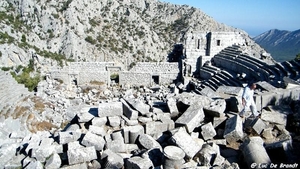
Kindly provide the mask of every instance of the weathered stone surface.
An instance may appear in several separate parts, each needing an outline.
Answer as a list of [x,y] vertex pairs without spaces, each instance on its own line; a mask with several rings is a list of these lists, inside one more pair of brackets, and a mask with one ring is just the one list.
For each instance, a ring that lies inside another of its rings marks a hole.
[[201,130],[202,137],[204,138],[204,140],[208,140],[213,139],[214,135],[215,137],[217,133],[216,132],[211,122],[210,122],[202,126],[201,127],[202,132]]
[[81,144],[82,144],[88,147],[89,146],[94,146],[95,149],[99,151],[100,151],[101,149],[102,151],[105,144],[105,139],[104,141],[103,137],[97,135],[90,132],[87,132],[85,136],[83,138]]
[[90,128],[88,130],[92,133],[97,135],[102,136],[106,135],[107,131],[103,128],[105,127],[100,127],[92,125],[88,127]]
[[128,119],[133,120],[137,120],[138,116],[138,111],[132,109],[128,103],[122,98],[120,101],[122,102],[123,106],[123,115],[125,115]]
[[144,130],[143,126],[139,125],[135,126],[127,126],[123,128],[124,138],[124,142],[126,143],[130,143],[134,144],[136,141],[139,135],[144,134]]
[[79,132],[59,132],[59,142],[60,144],[64,144],[74,141],[78,140],[81,136],[81,133]]
[[89,107],[85,107],[81,109],[79,113],[77,113],[78,119],[79,122],[83,122],[83,123],[91,121],[95,116],[89,112],[91,108]]
[[166,146],[163,151],[166,158],[163,167],[166,169],[180,168],[183,165],[184,161],[185,152],[180,148],[176,146]]
[[119,168],[119,169],[123,167],[124,166],[124,162],[122,157],[108,149],[104,151],[101,157],[102,161],[103,159],[105,163],[103,167],[106,168]]
[[33,169],[31,168],[38,169],[43,169],[43,164],[39,161],[32,161],[24,168],[27,169]]
[[36,159],[41,162],[45,162],[46,158],[50,156],[51,154],[56,153],[56,151],[55,147],[51,146],[40,146],[38,147],[32,148],[31,153],[31,157]]
[[147,150],[156,148],[161,149],[162,149],[159,143],[149,135],[145,134],[141,134],[140,136],[139,134],[138,140],[141,146],[143,146],[146,150],[147,148]]
[[175,122],[175,125],[181,126],[185,126],[187,130],[189,133],[193,131],[195,128],[199,126],[200,122],[202,122],[204,119],[204,114],[202,105],[197,102],[196,102],[190,106]]
[[[255,163],[256,164],[266,164],[268,165],[272,162],[271,161],[263,145],[264,144],[263,140],[259,137],[250,137],[248,138],[247,138],[240,148],[245,158],[244,158],[248,166],[249,167]],[[259,166],[254,166],[257,168],[259,168]]]
[[83,146],[78,142],[80,141],[73,141],[75,142],[70,142],[66,145],[68,145],[68,150],[75,149],[83,148]]
[[144,103],[140,100],[136,99],[128,99],[130,98],[126,99],[126,100],[132,107],[143,115],[145,115],[149,113],[150,106]]
[[54,153],[54,154],[50,156],[51,157],[47,159],[45,164],[45,168],[48,169],[53,169],[60,168],[61,164],[62,164],[60,156],[56,153]]
[[101,127],[107,123],[107,117],[103,117],[99,118],[100,117],[95,117],[94,119],[93,117],[92,124],[94,126],[96,126]]
[[176,100],[173,98],[169,98],[167,102],[168,107],[171,115],[171,117],[175,117],[178,116],[179,112],[176,104],[177,104]]
[[97,157],[96,150],[94,146],[90,146],[92,147],[87,147],[76,149],[69,150],[67,151],[68,159],[70,165],[82,163],[87,162],[92,160],[97,159]]
[[243,125],[242,118],[241,118],[237,115],[235,115],[227,120],[226,123],[224,134],[224,137],[227,141],[230,144],[234,143],[239,140],[243,138],[244,133],[243,132]]
[[180,128],[172,137],[176,145],[182,149],[185,153],[187,157],[192,158],[195,156],[195,155],[201,148],[194,140],[186,131],[184,128]]
[[120,126],[121,122],[121,120],[119,116],[110,116],[112,117],[108,117],[108,124],[112,127],[116,127]]
[[151,160],[148,158],[144,158],[137,156],[133,157],[132,157],[126,160],[125,161],[125,168],[136,169],[141,169],[152,168],[154,167]]
[[255,118],[257,119],[254,119],[250,125],[253,130],[259,135],[260,135],[262,131],[266,128],[266,124],[259,118]]
[[215,162],[213,161],[212,161],[214,157],[216,157],[218,153],[213,149],[213,147],[207,144],[204,144],[202,147],[202,148],[199,152],[197,156],[199,158],[199,162],[201,162],[201,164],[205,166],[209,166],[211,162]]
[[268,111],[264,109],[263,108],[261,115],[261,119],[268,122],[278,124],[286,125],[287,117],[287,115],[283,114],[273,111]]
[[101,117],[106,117],[117,116],[121,116],[123,113],[123,106],[121,102],[110,102],[108,103],[100,103],[98,107],[98,116]]
[[218,88],[216,92],[221,93],[227,94],[235,96],[241,97],[243,93],[243,89],[242,87],[226,86],[222,86],[218,87]]
[[150,122],[146,123],[145,128],[145,134],[148,134],[152,136],[158,135],[162,135],[161,134],[169,129],[169,124],[160,122],[161,121],[157,121],[153,122]]
[[224,112],[226,108],[226,101],[223,99],[217,99],[213,101],[210,104],[203,107],[204,112],[212,116],[217,117],[221,117],[225,116]]

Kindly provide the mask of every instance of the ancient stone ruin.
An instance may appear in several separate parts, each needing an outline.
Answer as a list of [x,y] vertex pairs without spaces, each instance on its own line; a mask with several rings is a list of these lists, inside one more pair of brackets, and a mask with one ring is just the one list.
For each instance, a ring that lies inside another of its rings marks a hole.
[[[185,54],[179,62],[138,63],[131,69],[120,67],[111,62],[83,63],[72,63],[67,67],[50,71],[47,75],[45,80],[40,83],[34,97],[27,90],[24,95],[11,92],[1,98],[2,112],[6,112],[7,118],[2,117],[1,122],[0,168],[132,168],[136,169],[153,168],[163,168],[167,169],[180,168],[263,168],[277,165],[277,168],[284,165],[290,168],[297,168],[299,163],[300,111],[300,89],[299,82],[300,62],[296,60],[272,64],[245,52],[246,42],[236,42],[232,39],[239,41],[238,34],[212,33],[207,35],[203,33],[200,37],[189,35],[191,40],[199,44],[192,46],[186,43]],[[261,114],[259,118],[254,118],[247,114],[246,118],[241,118],[238,114],[242,108],[241,98],[245,85],[250,82],[254,82],[258,85],[254,96],[257,108]],[[224,47],[214,48],[206,55],[190,55],[194,47],[201,52],[205,41]],[[7,88],[14,87],[19,91],[25,88],[12,82],[6,86],[2,85],[1,93]],[[8,116],[24,107],[28,107],[16,119]],[[0,76],[12,81],[11,76],[1,71]],[[18,130],[20,124],[24,124],[29,131]],[[203,59],[200,64],[189,58]],[[11,99],[16,99],[15,105],[9,104]],[[41,101],[45,107],[37,107]],[[118,79],[112,78],[114,74],[118,74]],[[45,125],[51,123],[50,127]],[[23,100],[22,104],[18,102]]]

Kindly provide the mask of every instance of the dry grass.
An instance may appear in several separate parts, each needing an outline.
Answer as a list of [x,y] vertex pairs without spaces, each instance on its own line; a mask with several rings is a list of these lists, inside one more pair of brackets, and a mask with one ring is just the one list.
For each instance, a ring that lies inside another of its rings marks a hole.
[[16,119],[24,115],[25,115],[26,112],[29,111],[30,108],[28,107],[21,106],[17,106],[14,112],[13,117],[15,119]]
[[38,97],[34,97],[33,100],[33,102],[36,104],[34,106],[35,110],[40,111],[38,112],[43,112],[45,109],[45,104],[41,101],[42,99]]
[[105,82],[98,81],[94,80],[95,81],[90,81],[90,84],[95,85],[105,85]]
[[44,131],[52,130],[50,129],[57,127],[51,123],[46,121],[41,121],[43,122],[37,122],[35,125],[35,129],[36,127],[37,131],[43,131],[46,130]]

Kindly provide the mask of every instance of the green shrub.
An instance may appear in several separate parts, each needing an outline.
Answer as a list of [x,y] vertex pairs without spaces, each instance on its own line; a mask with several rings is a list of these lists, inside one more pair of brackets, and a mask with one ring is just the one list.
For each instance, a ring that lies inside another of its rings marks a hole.
[[1,70],[6,71],[8,71],[12,69],[14,67],[2,67]]
[[92,44],[96,44],[96,40],[91,37],[92,36],[87,36],[85,39],[86,41]]
[[19,72],[21,68],[22,69],[22,73],[17,75],[15,72],[11,72],[11,74],[15,79],[18,83],[23,84],[27,87],[29,91],[33,91],[37,86],[41,79],[40,74],[37,74],[33,77],[30,76],[30,73],[34,71],[33,62],[32,58],[30,61],[29,59],[29,63],[27,67],[18,66],[16,70],[17,73],[17,69]]
[[14,38],[8,35],[7,32],[3,33],[4,32],[0,32],[0,44],[2,44],[6,43],[10,44],[14,42]]
[[23,33],[21,40],[21,42],[25,43],[26,41],[26,37]]

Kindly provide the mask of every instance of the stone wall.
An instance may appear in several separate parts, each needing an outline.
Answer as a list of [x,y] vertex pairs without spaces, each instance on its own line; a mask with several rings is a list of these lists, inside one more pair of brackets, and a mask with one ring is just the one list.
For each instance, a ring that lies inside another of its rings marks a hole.
[[[109,84],[110,82],[110,74],[111,74],[108,68],[113,69],[114,67],[114,63],[112,62],[71,62],[69,66],[67,66],[60,70],[54,70],[50,72],[50,76],[54,79],[59,79],[63,81],[64,83],[69,84],[75,83],[78,85],[80,85],[88,83],[92,81],[105,82],[103,83]],[[119,67],[115,67],[118,69],[119,71]]]
[[179,73],[178,63],[160,62],[162,63],[146,62],[139,62],[130,71],[126,71],[120,72],[119,77],[119,83],[121,84],[138,85],[142,85],[149,86],[157,84],[168,84],[173,83],[174,80],[176,80]]
[[190,72],[193,73],[202,66],[206,61],[210,61],[212,57],[218,53],[223,49],[234,44],[245,45],[246,43],[242,33],[238,32],[194,32],[192,33],[188,33],[184,44],[185,48],[184,51],[186,59],[185,60],[186,64],[191,66],[191,68]]

